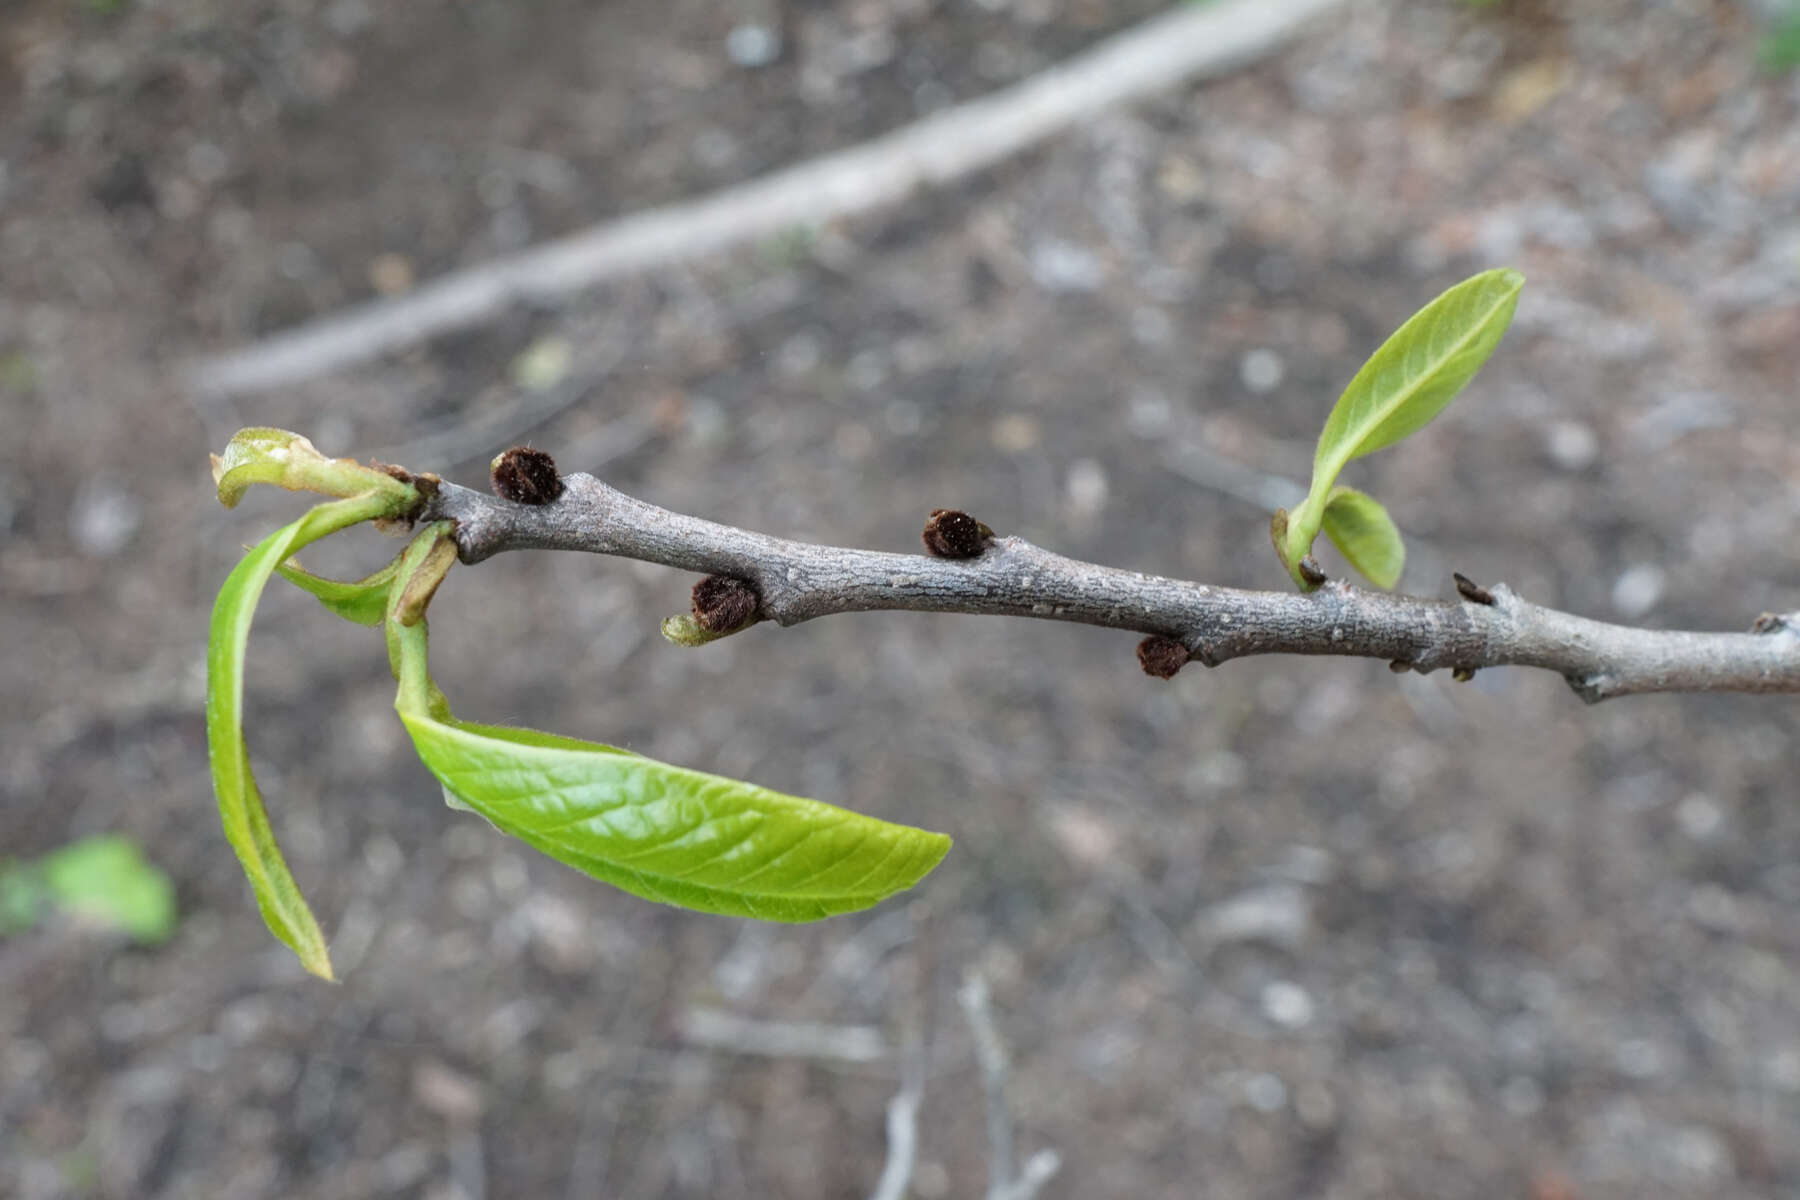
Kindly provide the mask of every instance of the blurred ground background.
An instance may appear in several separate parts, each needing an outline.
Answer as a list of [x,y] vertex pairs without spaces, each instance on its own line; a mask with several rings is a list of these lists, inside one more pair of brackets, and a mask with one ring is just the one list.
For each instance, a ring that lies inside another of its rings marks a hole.
[[[24,1197],[855,1197],[873,1187],[908,1023],[923,1029],[930,1065],[913,1196],[970,1196],[986,1185],[981,1088],[953,988],[981,968],[1013,1051],[1021,1145],[1062,1151],[1052,1196],[1757,1197],[1800,1194],[1800,713],[1791,699],[1656,697],[1584,708],[1554,676],[1495,670],[1464,686],[1359,661],[1244,660],[1161,684],[1139,673],[1130,637],[1048,624],[897,615],[845,616],[684,652],[654,635],[691,580],[590,556],[517,555],[452,573],[433,610],[437,675],[463,716],[537,724],[950,832],[957,848],[922,888],[866,915],[792,929],[679,913],[595,885],[447,810],[404,741],[378,639],[272,587],[251,644],[250,740],[287,854],[333,939],[342,985],[311,982],[265,932],[216,824],[200,715],[206,611],[238,550],[299,509],[285,494],[217,509],[205,460],[240,423],[290,426],[334,454],[379,455],[478,486],[510,420],[561,462],[663,505],[795,537],[908,550],[928,509],[952,504],[1066,554],[1242,586],[1284,587],[1259,509],[1217,462],[1299,479],[1324,411],[1365,353],[1426,298],[1482,266],[1517,264],[1531,280],[1511,334],[1473,391],[1424,437],[1354,469],[1416,541],[1407,590],[1445,595],[1450,567],[1573,611],[1664,627],[1737,628],[1800,597],[1800,76],[1758,67],[1765,17],[1736,2],[1354,2],[1260,65],[1108,115],[974,181],[877,216],[646,276],[300,387],[209,402],[179,384],[177,363],[598,220],[736,182],[1023,77],[1154,11],[1148,0],[863,0],[770,7],[697,3],[11,0],[0,13],[0,854],[30,857],[103,829],[127,832],[175,877],[183,920],[172,942],[133,949],[55,923],[0,943],[0,1195]],[[710,1014],[864,1027],[888,1052],[865,1063],[748,1055],[704,1043]],[[531,346],[569,350],[553,412],[514,367]],[[363,533],[315,569],[373,568],[396,547]]]

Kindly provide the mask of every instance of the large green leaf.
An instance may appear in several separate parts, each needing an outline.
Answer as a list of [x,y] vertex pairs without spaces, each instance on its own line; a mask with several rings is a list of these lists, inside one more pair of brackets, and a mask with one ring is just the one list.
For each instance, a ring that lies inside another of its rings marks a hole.
[[1324,511],[1323,530],[1350,565],[1380,587],[1390,589],[1396,585],[1404,568],[1405,550],[1401,535],[1384,506],[1366,494],[1351,488],[1340,486],[1333,489]]
[[319,538],[358,522],[394,514],[395,497],[382,491],[322,504],[263,540],[231,571],[216,600],[209,633],[206,723],[213,781],[225,833],[244,868],[264,919],[275,936],[294,950],[308,970],[329,980],[332,976],[324,939],[277,846],[251,769],[242,730],[243,673],[248,634],[255,606],[277,563]]
[[1285,565],[1304,589],[1310,587],[1299,565],[1317,537],[1338,475],[1348,462],[1398,442],[1427,424],[1469,383],[1499,343],[1514,313],[1525,278],[1515,270],[1504,268],[1485,271],[1445,291],[1403,324],[1357,372],[1331,411],[1317,444],[1311,489],[1302,504],[1287,516],[1276,541]]
[[426,622],[408,627],[390,619],[389,632],[397,647],[400,683],[396,707],[423,761],[454,801],[549,856],[640,897],[706,912],[784,922],[808,921],[865,908],[915,884],[948,852],[950,838],[732,780],[665,764],[599,744],[530,731],[464,723],[451,718],[427,672]]

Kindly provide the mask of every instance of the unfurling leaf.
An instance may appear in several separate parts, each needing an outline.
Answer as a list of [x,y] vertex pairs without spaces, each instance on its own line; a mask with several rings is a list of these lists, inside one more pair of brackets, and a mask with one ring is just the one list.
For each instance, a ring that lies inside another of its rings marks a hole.
[[1298,568],[1318,535],[1338,475],[1348,462],[1396,443],[1431,421],[1471,380],[1497,346],[1512,319],[1525,278],[1513,269],[1485,271],[1445,291],[1402,325],[1357,372],[1329,415],[1317,445],[1311,486],[1306,499],[1288,515],[1279,551],[1292,577],[1310,591]]
[[279,429],[259,427],[242,429],[232,437],[223,454],[212,457],[212,473],[220,502],[227,508],[235,507],[250,484],[265,483],[292,490],[308,490],[345,498],[373,492],[390,499],[389,516],[404,512],[418,501],[417,487],[382,470],[347,459],[329,459],[302,435]]
[[324,939],[277,846],[252,773],[242,730],[243,672],[247,638],[256,603],[278,563],[316,539],[359,522],[393,514],[395,497],[382,491],[322,504],[263,540],[230,573],[215,602],[209,634],[206,721],[212,775],[225,834],[243,866],[265,920],[277,938],[294,950],[308,970],[329,980],[332,974]]
[[1396,585],[1404,568],[1405,550],[1401,535],[1384,506],[1366,494],[1350,488],[1340,486],[1333,489],[1324,511],[1323,530],[1350,565],[1382,589],[1390,589]]
[[438,779],[452,803],[481,814],[497,829],[580,871],[641,897],[709,913],[797,923],[861,909],[917,883],[948,852],[949,837],[653,760],[608,746],[529,730],[480,725],[456,720],[428,675],[426,621],[403,626],[393,605],[387,626],[400,681],[396,707],[424,764]]
[[283,562],[275,568],[283,578],[315,596],[328,610],[349,621],[369,626],[379,626],[384,619],[389,597],[389,586],[400,566],[398,557],[377,571],[357,581],[342,581],[316,575],[303,569],[295,562]]

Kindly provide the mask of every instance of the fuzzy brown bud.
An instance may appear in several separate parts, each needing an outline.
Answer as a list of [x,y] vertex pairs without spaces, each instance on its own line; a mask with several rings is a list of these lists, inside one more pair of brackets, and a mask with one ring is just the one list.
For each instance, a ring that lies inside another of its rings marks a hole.
[[1478,585],[1461,573],[1453,572],[1453,579],[1459,595],[1464,599],[1473,603],[1489,606],[1496,604],[1495,598],[1489,590]]
[[695,618],[702,628],[713,633],[728,633],[741,627],[755,616],[760,602],[758,594],[753,585],[742,579],[714,574],[698,581],[692,589],[692,610]]
[[1141,666],[1146,674],[1163,679],[1171,679],[1191,658],[1190,650],[1178,640],[1162,636],[1150,636],[1143,639],[1137,647],[1137,655]]
[[966,513],[957,510],[935,509],[930,515],[923,532],[922,539],[927,550],[934,557],[960,559],[976,557],[984,550],[987,542],[993,535],[992,530]]
[[492,490],[503,499],[529,505],[546,505],[563,495],[564,487],[552,457],[543,451],[521,446],[508,449],[494,459],[491,465]]

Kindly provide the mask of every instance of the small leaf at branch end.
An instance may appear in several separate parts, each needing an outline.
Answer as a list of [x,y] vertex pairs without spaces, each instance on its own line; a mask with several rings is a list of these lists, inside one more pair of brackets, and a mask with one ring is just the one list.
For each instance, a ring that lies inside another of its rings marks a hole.
[[312,574],[291,560],[277,565],[276,570],[283,578],[311,594],[333,613],[355,623],[370,626],[380,626],[386,611],[390,584],[399,565],[398,557],[377,571],[357,581],[341,581]]
[[327,458],[302,435],[279,429],[262,427],[239,430],[227,445],[223,454],[212,457],[212,472],[220,501],[226,508],[235,507],[249,486],[259,482],[293,490],[308,490],[345,498],[370,494],[384,496],[388,502],[376,517],[395,517],[412,512],[420,503],[419,490],[404,474],[360,464],[352,460]]
[[703,578],[694,585],[691,594],[692,611],[695,620],[707,632],[722,635],[736,631],[755,617],[760,603],[758,592],[750,582],[733,576],[714,575]]
[[426,624],[389,628],[400,645],[401,683],[396,706],[422,760],[450,796],[500,829],[565,864],[640,897],[704,912],[782,922],[804,922],[866,908],[915,884],[941,860],[951,843],[945,835],[905,826],[569,738],[469,724],[428,709],[424,699],[434,693],[426,669]]
[[1323,530],[1350,565],[1379,587],[1390,590],[1397,584],[1404,568],[1405,552],[1402,537],[1383,505],[1366,494],[1346,487],[1333,488],[1324,512]]
[[244,660],[251,621],[258,599],[278,564],[304,546],[344,527],[387,514],[393,503],[390,495],[372,493],[316,506],[298,520],[266,537],[236,566],[223,585],[214,606],[209,634],[206,724],[212,778],[225,834],[240,860],[267,925],[277,938],[296,952],[306,969],[328,980],[333,977],[324,938],[279,850],[252,772],[242,730]]
[[1191,658],[1190,652],[1182,642],[1169,637],[1152,635],[1143,639],[1137,646],[1137,657],[1144,672],[1148,675],[1166,680],[1172,679]]
[[510,448],[494,459],[490,465],[492,490],[501,498],[518,503],[537,506],[549,504],[560,498],[565,489],[552,457],[546,452],[523,446]]
[[931,556],[952,559],[966,559],[979,556],[993,535],[992,530],[965,512],[947,509],[936,509],[930,514],[922,535],[923,543]]
[[[1404,323],[1360,369],[1334,407],[1323,430],[1315,455],[1315,474],[1327,468],[1332,476],[1344,463],[1395,443],[1430,422],[1471,380],[1497,346],[1512,319],[1525,278],[1518,271],[1504,268],[1483,272],[1446,290]],[[1335,480],[1327,480],[1323,489],[1315,476],[1314,490],[1323,493]]]
[[1360,368],[1334,406],[1319,437],[1309,495],[1289,516],[1283,561],[1292,564],[1309,551],[1320,530],[1325,507],[1340,472],[1348,462],[1398,442],[1429,423],[1470,382],[1499,343],[1513,317],[1525,278],[1513,269],[1495,269],[1477,275],[1443,292],[1407,321]]

